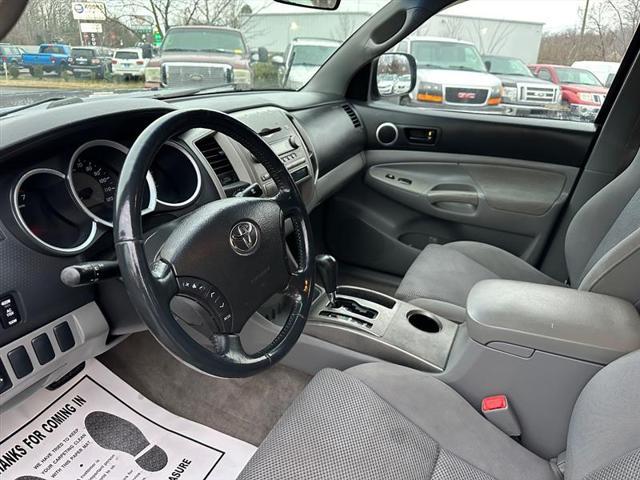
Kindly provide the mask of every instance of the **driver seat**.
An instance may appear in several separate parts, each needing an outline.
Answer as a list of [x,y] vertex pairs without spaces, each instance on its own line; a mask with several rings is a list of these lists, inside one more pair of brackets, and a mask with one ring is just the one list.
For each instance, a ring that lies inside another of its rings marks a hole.
[[[239,480],[339,479],[524,480],[556,480],[562,477],[555,465],[531,452],[490,423],[450,387],[431,375],[394,364],[372,363],[357,366],[342,372],[330,369],[319,372],[279,421],[240,475]],[[640,350],[617,360],[596,374],[584,388],[575,405],[569,427],[564,477],[568,480],[627,480],[640,479]]]

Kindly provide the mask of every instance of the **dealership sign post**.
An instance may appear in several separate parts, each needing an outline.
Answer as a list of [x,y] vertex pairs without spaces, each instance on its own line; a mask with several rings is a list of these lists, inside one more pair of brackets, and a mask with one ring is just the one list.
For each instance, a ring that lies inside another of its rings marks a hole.
[[[84,33],[90,33],[93,39],[95,39],[95,34],[101,32],[102,28],[101,24],[81,23],[82,22],[102,22],[106,20],[106,8],[104,2],[72,2],[71,5],[73,18],[78,21],[80,34],[80,41],[81,45],[85,45],[84,38]],[[91,25],[99,25],[99,31],[98,27],[88,26]],[[92,41],[94,44],[95,40]]]

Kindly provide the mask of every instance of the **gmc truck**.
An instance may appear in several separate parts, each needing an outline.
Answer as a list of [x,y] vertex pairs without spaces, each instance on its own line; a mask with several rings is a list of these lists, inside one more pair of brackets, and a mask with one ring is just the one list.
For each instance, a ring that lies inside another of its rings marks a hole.
[[26,53],[22,55],[22,63],[25,68],[28,68],[31,75],[34,75],[35,67],[42,67],[44,72],[54,72],[59,75],[68,68],[71,51],[71,46],[64,44],[40,44],[38,53],[32,54]]
[[250,66],[251,58],[243,35],[239,30],[223,27],[201,26],[182,26],[169,29],[160,48],[160,55],[150,60],[145,70],[145,88],[178,87],[212,87],[229,84],[233,84],[240,90],[250,89],[253,84],[253,76]]
[[494,111],[499,114],[503,111],[501,93],[502,88],[500,79],[488,72],[476,47],[471,43],[448,38],[426,37],[411,37],[396,46],[395,51],[409,53],[415,58],[417,65],[417,86],[411,94],[403,99],[401,103],[409,103],[418,106],[475,111]]

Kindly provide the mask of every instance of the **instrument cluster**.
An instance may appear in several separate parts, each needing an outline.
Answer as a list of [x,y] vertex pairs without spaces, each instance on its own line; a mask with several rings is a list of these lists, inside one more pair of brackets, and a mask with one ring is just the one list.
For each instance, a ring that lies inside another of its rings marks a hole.
[[[13,187],[12,196],[12,209],[20,227],[36,244],[50,252],[62,255],[75,255],[84,251],[94,243],[99,233],[113,226],[113,215],[118,182],[128,151],[126,146],[111,140],[92,140],[78,147],[71,157],[66,173],[50,168],[38,168],[25,172]],[[147,174],[143,197],[143,216],[155,211],[168,211],[187,207],[194,202],[200,193],[202,182],[200,169],[192,154],[178,142],[170,141],[163,145],[156,155]]]

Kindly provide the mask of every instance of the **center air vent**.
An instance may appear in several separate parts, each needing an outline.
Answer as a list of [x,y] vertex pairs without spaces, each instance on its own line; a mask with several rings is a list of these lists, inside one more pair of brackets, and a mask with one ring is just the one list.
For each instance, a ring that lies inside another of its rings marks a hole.
[[239,179],[224,151],[220,146],[215,138],[215,134],[212,133],[201,139],[196,142],[196,146],[201,152],[214,171],[223,187],[239,181]]
[[355,112],[352,107],[348,104],[343,104],[342,107],[349,117],[353,124],[355,128],[359,128],[363,125]]

